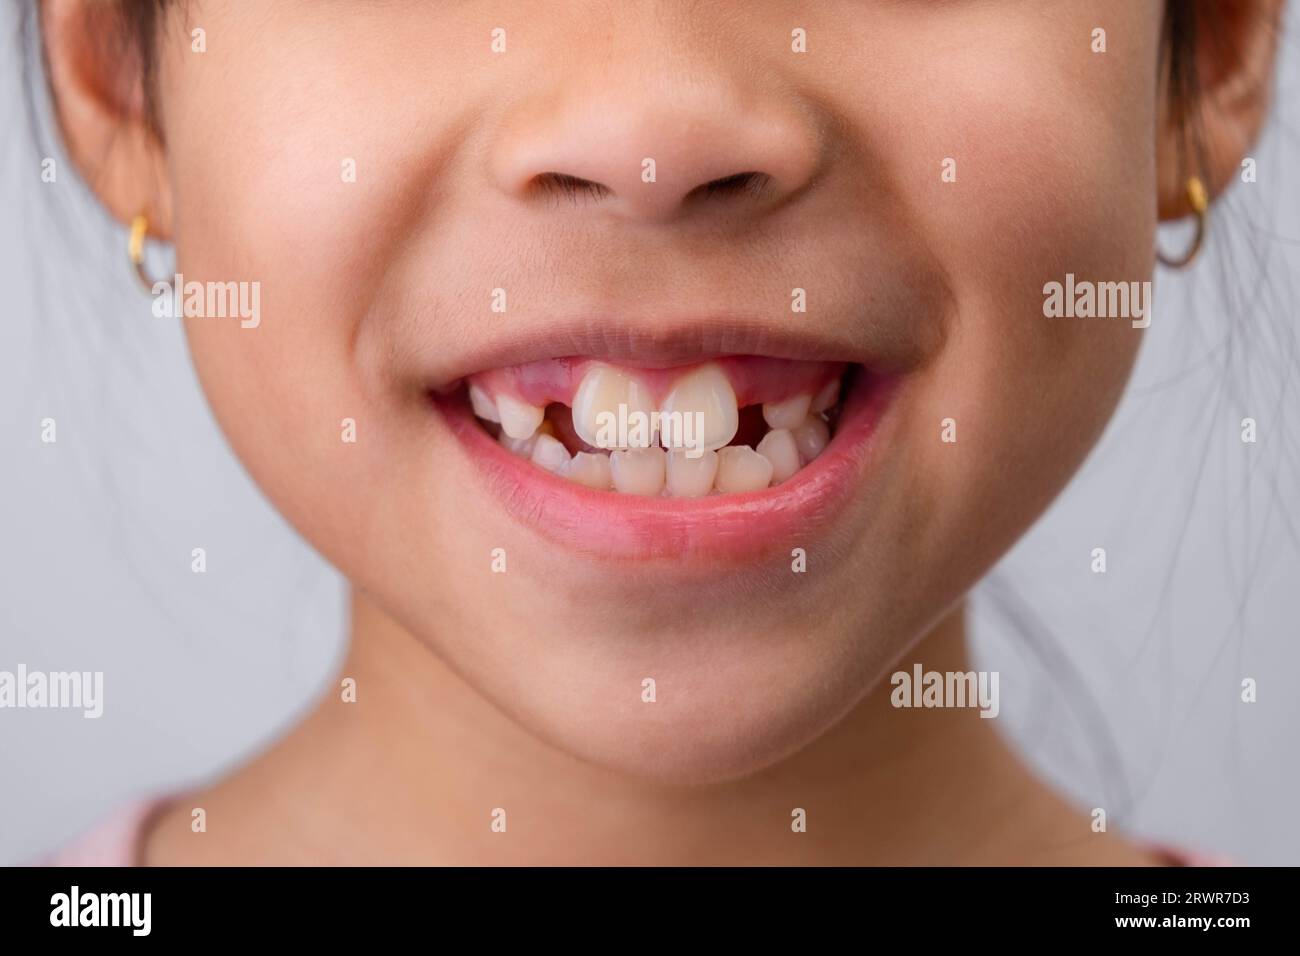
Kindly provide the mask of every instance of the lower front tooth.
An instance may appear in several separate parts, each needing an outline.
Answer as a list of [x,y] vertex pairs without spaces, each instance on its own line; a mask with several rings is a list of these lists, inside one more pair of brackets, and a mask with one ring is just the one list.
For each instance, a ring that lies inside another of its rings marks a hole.
[[678,450],[668,452],[666,471],[666,485],[669,495],[673,497],[701,497],[709,494],[713,487],[718,467],[718,452],[707,451],[698,457],[690,458],[691,452]]
[[779,484],[794,475],[801,468],[798,448],[792,433],[786,428],[769,431],[758,444],[756,451],[773,464],[772,484]]
[[662,493],[665,481],[666,455],[662,447],[655,447],[613,451],[610,456],[611,475],[615,489],[621,493],[652,496]]
[[561,442],[550,435],[539,434],[531,452],[531,459],[533,463],[546,470],[553,473],[560,473],[569,465],[570,456],[567,450]]
[[829,428],[825,421],[816,415],[810,415],[802,424],[791,431],[802,459],[806,463],[811,461],[820,455],[829,441]]
[[579,452],[572,459],[564,474],[572,481],[597,490],[610,490],[613,486],[609,455],[597,453]]
[[771,482],[773,473],[773,466],[771,462],[748,446],[727,446],[718,451],[718,469],[715,486],[719,492],[726,494],[750,492],[767,488]]
[[503,431],[512,438],[521,439],[527,438],[535,432],[541,424],[544,416],[544,409],[538,406],[534,406],[506,394],[497,397],[497,406]]
[[515,454],[526,458],[530,457],[539,436],[536,432],[524,438],[512,438],[503,430],[498,437],[499,443],[508,450]]

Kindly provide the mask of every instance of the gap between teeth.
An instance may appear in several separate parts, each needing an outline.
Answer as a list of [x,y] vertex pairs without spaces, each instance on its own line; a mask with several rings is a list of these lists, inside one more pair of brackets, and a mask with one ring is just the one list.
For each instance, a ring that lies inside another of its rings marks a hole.
[[[755,447],[729,444],[739,428],[739,411],[731,384],[718,366],[709,363],[679,379],[658,409],[654,408],[647,389],[628,372],[595,364],[579,384],[571,411],[575,433],[589,446],[609,450],[570,454],[564,444],[551,433],[543,409],[509,395],[492,396],[473,382],[469,386],[470,403],[477,418],[501,425],[499,441],[507,449],[547,471],[590,488],[646,496],[692,497],[757,491],[786,481],[822,453],[831,436],[826,414],[839,401],[840,379],[833,379],[815,395],[799,395],[762,405],[763,417],[770,429]],[[685,424],[688,449],[659,447],[658,441],[672,436],[628,429],[631,446],[648,442],[648,447],[611,447],[600,440],[609,437],[608,419],[599,419],[601,412],[613,412],[621,404],[626,407],[625,421],[640,413],[644,421],[685,422],[686,418],[672,418],[672,413],[703,411],[703,433],[694,435]]]

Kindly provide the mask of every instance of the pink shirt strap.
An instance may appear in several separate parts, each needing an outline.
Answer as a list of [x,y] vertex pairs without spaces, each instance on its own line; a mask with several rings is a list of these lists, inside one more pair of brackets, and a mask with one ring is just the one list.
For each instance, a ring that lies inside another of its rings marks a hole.
[[141,858],[141,843],[145,826],[153,813],[163,802],[158,800],[142,800],[126,805],[72,842],[39,862],[46,866],[82,866],[105,867],[139,865]]

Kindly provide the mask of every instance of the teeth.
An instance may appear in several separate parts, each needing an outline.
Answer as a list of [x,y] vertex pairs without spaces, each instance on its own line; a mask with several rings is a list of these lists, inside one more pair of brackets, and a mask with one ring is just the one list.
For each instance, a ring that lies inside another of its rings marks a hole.
[[[711,450],[722,448],[734,438],[739,425],[737,400],[727,377],[718,365],[711,363],[689,373],[676,382],[660,409],[661,416],[679,413],[681,435],[676,435],[676,445]],[[695,434],[696,413],[703,413],[703,434]]]
[[772,464],[772,484],[779,484],[787,480],[800,469],[800,461],[798,448],[792,432],[785,428],[779,428],[768,432],[758,444],[756,452]]
[[469,386],[469,395],[474,415],[479,418],[491,422],[500,423],[501,419],[496,403],[488,393],[479,385],[472,382]]
[[591,363],[579,384],[573,400],[572,418],[575,435],[592,448],[610,448],[613,454],[582,452],[571,455],[546,416],[546,407],[533,406],[509,392],[494,396],[474,381],[467,381],[470,402],[478,419],[501,424],[498,440],[502,446],[539,467],[588,488],[653,497],[697,498],[711,495],[753,492],[788,481],[803,467],[821,455],[830,440],[830,426],[824,413],[838,404],[842,383],[837,379],[826,383],[815,395],[798,395],[762,405],[762,416],[770,429],[754,447],[729,444],[738,433],[740,419],[735,393],[723,369],[715,362],[690,370],[675,381],[659,409],[653,408],[648,385],[638,374],[600,363]]
[[613,451],[610,456],[610,465],[614,488],[620,493],[650,496],[659,495],[664,487],[666,454],[662,448],[651,447]]
[[713,487],[718,468],[718,453],[711,450],[705,452],[699,457],[692,459],[687,451],[675,450],[667,453],[666,482],[668,494],[673,497],[701,497],[709,494]]
[[823,413],[835,405],[839,398],[840,384],[839,379],[834,379],[825,385],[812,401],[810,411],[814,413]]
[[539,434],[536,439],[531,452],[531,459],[533,463],[550,472],[558,474],[568,466],[570,461],[570,456],[567,450],[561,442],[549,434]]
[[498,437],[499,443],[508,450],[522,457],[530,457],[539,436],[536,432],[526,438],[520,439],[513,438],[502,431]]
[[531,405],[506,394],[497,397],[497,406],[503,431],[512,438],[525,439],[532,435],[541,424],[544,416],[544,408]]
[[765,403],[762,408],[764,419],[771,429],[791,429],[797,427],[807,417],[812,400],[812,395],[798,395],[791,398],[777,402]]
[[598,453],[578,452],[572,459],[564,473],[566,477],[575,482],[597,490],[610,490],[613,486],[610,459],[608,455]]
[[802,460],[806,463],[815,459],[825,448],[829,440],[829,428],[825,421],[815,415],[811,415],[801,424],[791,431]]
[[718,468],[716,480],[716,490],[725,494],[741,493],[759,490],[769,486],[773,473],[773,466],[771,462],[748,446],[728,446],[718,451]]
[[[575,432],[590,447],[621,448],[618,428],[620,405],[625,407],[627,447],[646,447],[654,444],[655,436],[652,427],[654,409],[647,386],[635,377],[612,367],[596,364],[586,371],[573,400],[572,419]],[[607,423],[605,412],[613,416],[612,424]]]

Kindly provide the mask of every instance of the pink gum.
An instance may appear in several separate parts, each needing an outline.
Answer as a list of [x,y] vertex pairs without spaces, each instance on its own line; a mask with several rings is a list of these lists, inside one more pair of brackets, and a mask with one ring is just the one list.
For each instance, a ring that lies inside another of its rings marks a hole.
[[726,356],[690,365],[664,369],[642,369],[616,365],[589,358],[568,358],[548,359],[490,370],[473,375],[468,378],[493,396],[510,394],[532,405],[541,406],[556,402],[571,406],[581,380],[592,365],[607,364],[639,378],[646,384],[655,403],[662,403],[677,380],[700,367],[712,363],[722,368],[735,392],[739,407],[777,401],[803,394],[816,395],[826,383],[841,376],[846,368],[845,363],[803,361],[756,356]]

